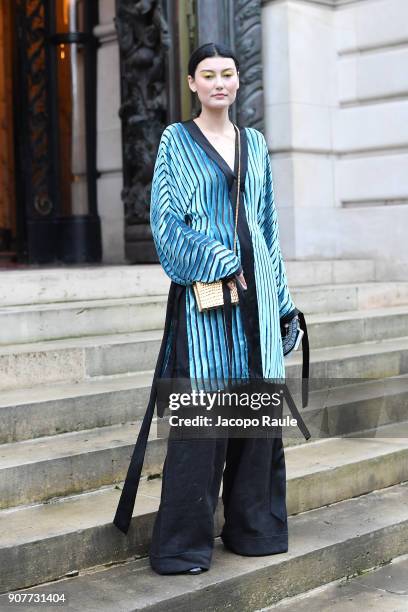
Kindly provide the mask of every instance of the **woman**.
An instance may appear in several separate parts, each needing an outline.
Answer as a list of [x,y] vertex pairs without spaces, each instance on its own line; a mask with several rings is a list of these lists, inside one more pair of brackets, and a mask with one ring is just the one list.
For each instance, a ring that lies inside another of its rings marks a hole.
[[[229,109],[235,100],[239,84],[239,64],[234,54],[224,46],[211,43],[198,48],[191,56],[188,68],[188,84],[202,104],[198,118],[169,125],[162,134],[153,176],[150,217],[153,236],[161,264],[171,281],[164,334],[155,372],[149,404],[132,458],[114,521],[117,527],[126,534],[130,523],[156,397],[157,378],[187,379],[215,384],[212,388],[222,388],[227,380],[283,380],[285,374],[280,322],[303,316],[295,307],[289,291],[279,244],[279,235],[268,149],[263,135],[254,128],[239,128],[239,135],[229,117]],[[284,452],[281,438],[174,439],[170,433],[164,466],[161,499],[153,530],[150,552],[151,567],[159,574],[196,573],[209,569],[213,550],[214,518],[221,481],[225,522],[221,535],[225,547],[236,554],[263,555],[288,551],[288,539],[285,489],[286,481]],[[193,288],[194,281],[212,282],[221,279],[232,288],[231,281],[235,279],[239,296],[239,305],[199,312]],[[233,252],[233,241],[237,187],[240,181],[237,233],[237,252]],[[239,143],[242,156],[238,160]]]

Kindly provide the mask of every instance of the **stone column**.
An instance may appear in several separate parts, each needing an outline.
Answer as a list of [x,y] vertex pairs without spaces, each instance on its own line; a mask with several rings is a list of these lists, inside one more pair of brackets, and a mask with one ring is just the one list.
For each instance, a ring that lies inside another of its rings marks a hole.
[[318,215],[334,203],[331,113],[336,94],[335,51],[333,40],[333,12],[330,8],[309,3],[283,0],[264,3],[262,16],[263,32],[263,60],[266,138],[271,155],[275,197],[279,219],[282,252],[286,258],[293,259],[321,255],[320,248],[321,223],[308,223],[304,237],[302,225],[305,221],[305,212],[308,219],[318,221]]
[[101,219],[102,235],[103,263],[125,263],[124,222],[124,208],[121,198],[121,192],[123,184],[122,165],[121,125],[118,113],[120,102],[120,74],[119,51],[116,32],[114,25],[115,7],[115,0],[100,0],[99,7],[99,18],[100,24],[95,28],[94,33],[101,45],[98,50],[97,73],[98,77],[97,84],[97,169],[101,174],[98,180],[98,211]]

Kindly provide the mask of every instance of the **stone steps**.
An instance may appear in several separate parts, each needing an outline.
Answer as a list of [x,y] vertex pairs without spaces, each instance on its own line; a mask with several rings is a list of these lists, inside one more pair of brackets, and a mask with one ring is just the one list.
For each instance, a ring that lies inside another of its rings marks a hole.
[[[67,338],[120,334],[151,330],[159,330],[163,329],[167,294],[160,295],[75,301],[6,306],[0,307],[0,320],[1,326],[0,345],[32,343]],[[353,284],[310,285],[304,287],[294,286],[291,292],[297,307],[310,317],[320,314],[329,313],[335,317],[336,313],[345,322],[341,326],[339,319],[334,318],[331,323],[335,323],[341,335],[346,327],[361,334],[362,327],[359,321],[355,320],[353,326],[349,321],[362,318],[364,312],[377,316],[375,309],[386,309],[394,307],[396,315],[400,315],[400,324],[407,328],[408,306],[408,282],[369,282]]]
[[[116,299],[133,297],[156,296],[167,294],[170,281],[159,264],[136,265],[138,266],[78,266],[47,268],[43,266],[39,269],[3,271],[0,289],[0,305],[5,306],[61,302],[111,299],[114,295]],[[285,265],[290,286],[298,286],[340,283],[354,283],[381,280],[406,280],[401,274],[386,273],[383,260],[378,261],[357,259],[343,260],[286,260]]]
[[[364,431],[369,431],[372,436],[378,427],[404,421],[407,416],[408,394],[408,375],[402,375],[385,379],[371,380],[363,380],[335,387],[325,388],[310,392],[308,407],[301,410],[301,414],[311,433],[312,439],[351,435],[359,435]],[[295,445],[304,441],[302,434],[296,429],[286,434],[286,444]],[[292,394],[297,405],[301,407],[300,389]],[[286,405],[284,413],[288,412]]]
[[134,373],[152,369],[156,363],[162,336],[162,331],[148,331],[129,334],[117,334],[109,336],[96,336],[12,345],[0,347],[0,370],[3,374],[0,380],[0,390],[12,389],[59,382],[75,383],[86,380],[90,377],[122,374],[130,372]]
[[76,266],[48,268],[42,266],[38,269],[7,271],[2,274],[2,280],[0,290],[0,304],[4,306],[58,303],[64,303],[74,301],[101,300],[114,298],[140,297],[167,294],[170,281],[159,264],[133,266]]
[[[230,574],[224,566],[230,559],[231,569],[248,578],[262,567],[282,563],[284,567],[301,552],[306,555],[304,562],[294,561],[293,572],[300,562],[299,581],[292,579],[291,595],[311,587],[319,574],[314,566],[326,557],[323,567],[336,568],[337,575],[323,573],[323,583],[346,574],[351,560],[346,556],[354,546],[353,559],[362,564],[373,561],[375,555],[381,551],[386,559],[408,551],[408,490],[406,486],[393,486],[408,479],[408,423],[381,427],[376,437],[327,439],[287,448],[286,457],[288,484],[287,502],[289,514],[294,515],[290,520],[290,552],[285,554],[251,559],[251,563],[244,563],[244,558],[221,552],[217,544],[212,569],[204,576],[188,581],[185,576],[181,581],[188,589],[195,584],[207,584],[212,587],[207,596],[212,599],[216,594],[213,589],[214,582],[221,582],[227,587]],[[105,486],[96,491],[63,497],[46,503],[0,510],[0,593],[63,577],[66,573],[98,565],[124,561],[134,555],[147,555],[150,534],[160,497],[161,478],[150,480],[142,480],[129,533],[126,537],[115,528],[112,521],[120,493],[119,487]],[[157,595],[153,586],[153,574],[143,560],[139,567],[136,587],[140,596],[146,580],[150,585],[152,602],[160,592],[171,600],[169,591],[157,579]],[[217,535],[221,526],[222,504],[221,499],[216,513]],[[170,589],[180,582],[173,579],[166,582]],[[115,582],[115,573],[121,569],[115,568],[109,579]],[[302,538],[297,526],[299,521],[302,526]],[[311,586],[304,585],[306,575]],[[383,491],[369,491],[393,487]],[[243,572],[238,571],[241,561]]]
[[[198,577],[157,577],[150,569],[147,559],[132,560],[132,556],[147,556],[152,525],[160,500],[161,474],[167,443],[153,424],[132,524],[127,538],[111,524],[147,401],[161,339],[169,281],[159,265],[63,268],[3,272],[0,294],[0,508],[0,592],[41,584],[80,571],[80,577],[34,588],[35,592],[70,592],[66,609],[107,610],[216,610],[221,609],[252,610],[408,552],[408,488],[400,483],[408,480],[408,425],[406,412],[408,386],[408,283],[400,265],[388,273],[384,263],[364,260],[285,262],[294,302],[307,316],[311,354],[309,407],[301,412],[313,436],[307,444],[299,432],[285,437],[288,477],[287,507],[290,514],[290,548],[287,554],[248,559],[225,551],[217,538],[212,570]],[[286,373],[291,389],[299,389],[301,351],[286,358]],[[216,511],[216,536],[222,523],[222,499]]]
[[[74,383],[84,381],[91,377],[109,376],[147,371],[155,367],[163,331],[153,330],[105,336],[95,336],[0,346],[0,390],[30,387],[46,383],[51,384],[58,382]],[[316,315],[310,324],[311,376],[317,378],[338,377],[381,377],[402,374],[408,371],[407,336],[400,337],[401,332],[405,332],[406,314],[399,309],[392,314],[384,310],[365,319],[362,313],[354,317],[355,328],[360,325],[360,335],[350,327],[348,338],[352,343],[335,346],[335,342],[341,341],[340,330],[345,328],[353,319],[349,317],[345,319],[349,323],[342,323],[339,318],[338,329],[334,320],[327,317],[320,322]],[[297,374],[299,368],[293,367],[301,360],[301,351],[297,351],[286,359],[288,378]],[[314,337],[317,343],[328,345],[320,348],[314,346]],[[363,337],[371,340],[362,342]],[[334,345],[330,342],[333,334]]]
[[[397,376],[408,372],[408,336],[370,341],[361,343],[314,349],[310,357],[310,364],[311,388],[325,387],[329,379],[339,379],[339,384],[342,378],[346,384],[349,379],[362,378],[384,378],[390,376]],[[297,351],[287,357],[286,378],[299,378],[301,374],[301,352]]]
[[402,555],[388,562],[353,576],[348,576],[293,597],[284,598],[281,602],[255,612],[321,612],[327,610],[331,612],[353,612],[359,610],[368,610],[380,612],[405,612],[408,608],[408,586],[407,582],[408,570],[408,555]]
[[[295,516],[289,518],[290,542],[289,552],[262,557],[242,557],[225,550],[220,539],[216,537],[211,569],[198,576],[159,576],[151,570],[147,559],[134,560],[112,567],[99,567],[78,576],[20,592],[44,594],[63,593],[68,601],[63,608],[70,612],[81,609],[91,612],[133,612],[144,610],[151,612],[220,612],[227,609],[254,612],[285,598],[317,587],[348,575],[361,573],[372,567],[387,563],[397,556],[406,554],[408,549],[408,485],[398,485],[393,487]],[[78,558],[84,547],[83,543],[70,559],[78,567]],[[25,604],[24,609],[30,612],[38,609],[38,604]],[[3,601],[7,606],[7,597],[3,595]]]
[[[74,384],[66,383],[3,391],[0,396],[0,452],[1,444],[17,442],[36,438],[133,422],[144,414],[148,402],[153,371],[128,375],[97,378]],[[311,391],[309,397],[309,406],[302,413],[314,435],[318,435],[324,422],[328,435],[340,435],[403,419],[408,387],[408,373],[383,380],[368,380],[350,379],[336,388]],[[289,386],[296,401],[300,407],[299,387],[298,380]],[[316,381],[311,380],[311,387]]]
[[[0,446],[0,509],[35,502],[47,501],[56,497],[98,488],[124,479],[131,455],[142,421],[130,423],[109,426],[29,440]],[[144,474],[161,473],[165,454],[166,440],[155,435],[155,427],[153,423],[144,465]]]
[[79,383],[61,383],[8,390],[0,393],[0,444],[14,442],[75,431],[118,424],[133,421],[144,414],[149,398],[153,371],[125,375],[90,379]]
[[99,335],[109,335],[149,330],[158,330],[163,329],[167,299],[165,295],[116,299],[109,299],[74,302],[13,306],[0,308],[0,321],[3,327],[1,335],[1,344],[5,345],[16,343],[38,342],[63,338],[70,338]]
[[363,310],[367,309],[382,308],[389,306],[408,305],[408,281],[394,281],[384,282],[368,282],[337,284],[320,284],[315,287],[310,285],[302,287],[291,285],[291,294],[297,307],[306,314],[313,313],[331,313],[341,311]]
[[307,314],[307,322],[310,345],[312,349],[337,346],[347,344],[353,344],[368,341],[380,340],[390,338],[395,338],[407,335],[408,325],[408,308],[404,306],[377,308],[370,310],[361,310],[314,314]]
[[[62,434],[46,436],[0,445],[0,509],[35,502],[43,502],[56,497],[98,488],[124,479],[141,423],[140,419],[135,421],[106,426],[98,426]],[[401,377],[385,387],[386,382],[371,381],[362,388],[362,382],[344,390],[334,388],[328,398],[326,392],[313,392],[309,408],[303,411],[303,416],[314,439],[347,434],[405,420],[406,414],[405,406],[408,394],[408,377]],[[163,422],[158,430],[155,419],[151,428],[143,470],[144,477],[161,473],[166,451],[166,428]],[[287,445],[301,444],[304,440],[299,430],[286,430]],[[289,412],[285,406],[285,414]]]

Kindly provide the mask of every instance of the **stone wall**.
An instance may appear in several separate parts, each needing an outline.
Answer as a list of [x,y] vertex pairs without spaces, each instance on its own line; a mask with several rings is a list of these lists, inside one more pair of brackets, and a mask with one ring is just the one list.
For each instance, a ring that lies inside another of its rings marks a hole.
[[270,0],[263,3],[263,50],[266,135],[271,154],[284,255],[289,258],[352,257],[390,257],[408,260],[408,244],[403,235],[408,223],[408,99],[408,3],[404,0]]

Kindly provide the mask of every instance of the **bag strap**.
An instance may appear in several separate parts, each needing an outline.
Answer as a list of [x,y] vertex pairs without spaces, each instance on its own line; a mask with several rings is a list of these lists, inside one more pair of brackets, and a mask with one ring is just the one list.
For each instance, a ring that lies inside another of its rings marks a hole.
[[[222,279],[222,284],[224,307],[224,314],[226,326],[228,345],[229,360],[228,385],[231,385],[232,375],[233,338],[232,331],[232,311],[231,292],[227,284],[229,280]],[[240,131],[236,124],[233,124],[235,128],[238,147],[238,158],[237,181],[237,187],[235,213],[235,221],[234,236],[233,251],[236,255],[237,235],[237,227],[240,198],[241,176],[241,148]],[[240,285],[236,280],[236,286]]]
[[238,127],[234,124],[233,124],[236,131],[236,136],[238,143],[238,166],[237,189],[236,203],[235,218],[235,225],[234,236],[233,251],[236,255],[237,233],[237,229],[238,215],[240,196],[240,190],[241,168],[241,149],[240,132]]

